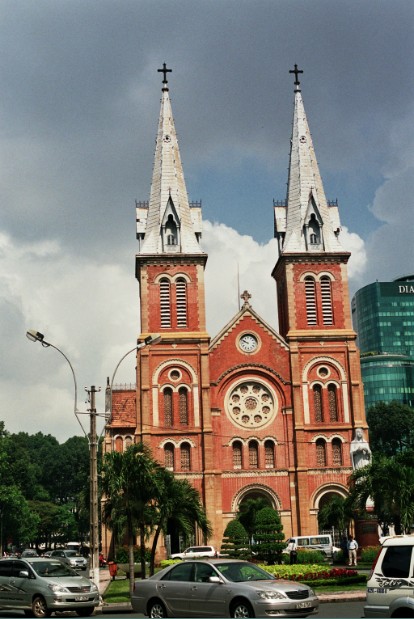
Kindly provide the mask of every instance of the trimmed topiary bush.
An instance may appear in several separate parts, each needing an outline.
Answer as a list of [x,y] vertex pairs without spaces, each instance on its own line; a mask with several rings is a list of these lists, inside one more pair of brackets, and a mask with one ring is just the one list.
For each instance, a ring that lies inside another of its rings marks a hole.
[[247,533],[244,527],[239,520],[234,520],[229,522],[224,532],[220,553],[221,555],[225,555],[231,558],[247,559],[251,556],[251,552],[249,548],[249,542]]

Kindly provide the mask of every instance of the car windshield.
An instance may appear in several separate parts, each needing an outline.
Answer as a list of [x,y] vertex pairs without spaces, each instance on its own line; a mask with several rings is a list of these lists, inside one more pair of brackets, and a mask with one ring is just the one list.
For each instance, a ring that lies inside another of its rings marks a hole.
[[74,550],[65,550],[64,553],[66,557],[72,557],[79,556],[77,552]]
[[253,564],[241,562],[239,563],[234,562],[228,563],[219,563],[214,565],[220,573],[228,580],[234,582],[256,581],[261,580],[274,580],[275,578],[270,574]]
[[76,572],[71,568],[67,565],[59,561],[40,561],[34,562],[34,561],[29,563],[33,569],[39,576],[46,577],[59,577],[78,576]]

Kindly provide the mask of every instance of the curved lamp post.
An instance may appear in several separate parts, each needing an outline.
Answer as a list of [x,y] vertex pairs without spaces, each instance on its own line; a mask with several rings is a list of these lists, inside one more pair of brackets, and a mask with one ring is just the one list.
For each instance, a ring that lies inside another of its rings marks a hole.
[[[25,337],[34,342],[39,342],[46,348],[51,347],[58,351],[65,359],[69,365],[72,373],[74,384],[75,393],[74,404],[74,413],[88,441],[90,456],[90,541],[91,559],[90,574],[95,583],[99,584],[99,532],[98,489],[97,458],[97,443],[96,420],[97,414],[95,406],[95,393],[101,389],[91,385],[91,389],[85,388],[89,395],[90,409],[88,409],[90,416],[90,430],[88,435],[79,418],[79,415],[84,413],[78,410],[77,401],[77,383],[74,369],[69,359],[64,352],[56,346],[45,340],[45,336],[41,333],[35,330],[28,330]],[[112,389],[115,376],[119,366],[126,356],[137,350],[145,347],[149,345],[157,343],[161,340],[161,336],[148,336],[143,342],[138,341],[136,346],[127,352],[120,360],[115,368],[112,378],[110,388],[110,416],[112,413]]]

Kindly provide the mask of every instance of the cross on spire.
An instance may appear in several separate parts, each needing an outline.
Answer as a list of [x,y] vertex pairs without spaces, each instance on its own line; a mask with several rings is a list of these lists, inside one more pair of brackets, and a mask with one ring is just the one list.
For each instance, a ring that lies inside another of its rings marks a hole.
[[295,86],[299,86],[300,84],[298,77],[299,74],[303,74],[303,70],[299,70],[297,64],[295,64],[293,70],[289,70],[289,73],[291,73],[295,74],[295,83],[294,81]]
[[163,82],[161,82],[165,85],[168,84],[167,75],[167,73],[172,72],[172,70],[167,68],[165,61],[163,64],[163,68],[162,69],[158,69],[157,71],[163,73]]
[[246,306],[250,305],[249,300],[250,299],[252,295],[246,290],[240,295],[240,297],[244,302],[244,306]]

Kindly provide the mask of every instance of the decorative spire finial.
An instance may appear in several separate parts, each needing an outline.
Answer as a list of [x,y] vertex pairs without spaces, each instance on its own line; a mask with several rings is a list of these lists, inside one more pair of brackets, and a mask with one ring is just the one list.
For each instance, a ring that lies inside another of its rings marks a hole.
[[294,83],[296,87],[296,90],[299,90],[300,82],[298,78],[299,74],[303,74],[303,70],[299,70],[297,64],[295,64],[293,70],[289,70],[289,73],[291,73],[295,74],[295,81]]
[[162,69],[158,69],[157,71],[163,73],[163,90],[168,90],[167,83],[168,85],[167,74],[167,73],[172,72],[172,70],[167,68],[165,61],[163,64],[163,68]]
[[240,297],[244,302],[243,306],[246,307],[246,306],[250,306],[249,299],[250,299],[252,295],[246,290],[240,295]]

